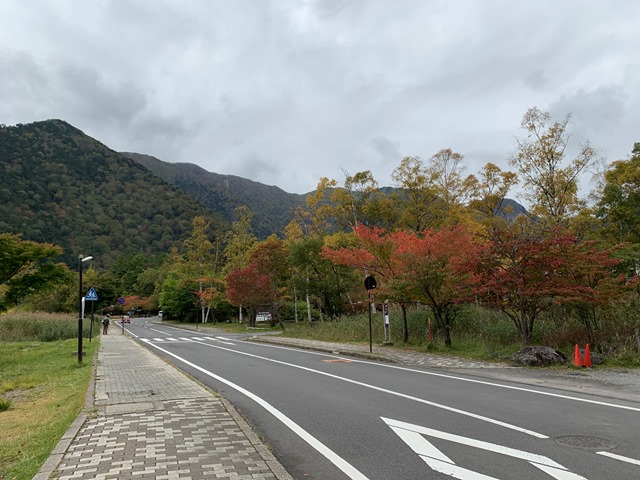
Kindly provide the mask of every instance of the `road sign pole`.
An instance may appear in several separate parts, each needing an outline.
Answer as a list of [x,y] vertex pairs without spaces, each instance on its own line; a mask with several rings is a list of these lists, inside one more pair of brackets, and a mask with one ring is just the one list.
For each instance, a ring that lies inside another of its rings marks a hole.
[[365,278],[364,285],[368,293],[368,299],[369,321],[369,335],[370,353],[372,353],[372,319],[371,304],[372,306],[371,297],[371,290],[376,289],[376,279],[370,275]]
[[119,297],[118,300],[118,302],[121,307],[121,322],[122,332],[123,336],[125,334],[124,321],[124,306],[126,302],[126,299],[123,297]]
[[368,306],[369,328],[369,339],[370,353],[372,353],[372,315],[371,308],[372,304],[371,299],[371,290],[368,290]]
[[94,303],[95,302],[91,301],[91,307],[92,305],[91,312],[90,330],[90,334],[89,338],[91,344],[92,338],[92,331],[94,320]]

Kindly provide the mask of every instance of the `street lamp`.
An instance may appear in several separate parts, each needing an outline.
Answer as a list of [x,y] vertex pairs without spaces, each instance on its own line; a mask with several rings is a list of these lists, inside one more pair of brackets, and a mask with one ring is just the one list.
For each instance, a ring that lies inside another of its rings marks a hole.
[[83,318],[83,299],[84,299],[82,283],[83,263],[93,259],[93,256],[84,257],[83,259],[83,255],[79,255],[79,309],[78,332],[78,363],[82,363],[82,340]]

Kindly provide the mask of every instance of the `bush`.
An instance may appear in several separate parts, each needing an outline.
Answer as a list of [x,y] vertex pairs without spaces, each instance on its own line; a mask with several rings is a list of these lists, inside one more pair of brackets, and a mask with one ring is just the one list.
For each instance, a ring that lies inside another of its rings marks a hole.
[[12,405],[12,404],[11,400],[3,398],[0,398],[0,412],[6,411],[10,409]]
[[[280,317],[283,322],[295,322],[296,318],[295,312],[297,308],[297,318],[298,322],[308,322],[307,305],[305,301],[298,301],[295,305],[290,302],[283,302],[278,305],[278,310]],[[312,321],[320,320],[321,316],[319,311],[312,305],[311,310]]]

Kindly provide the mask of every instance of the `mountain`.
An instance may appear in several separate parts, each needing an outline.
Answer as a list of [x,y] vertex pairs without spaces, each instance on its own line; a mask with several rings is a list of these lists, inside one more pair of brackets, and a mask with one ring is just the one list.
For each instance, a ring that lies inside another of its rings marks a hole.
[[506,198],[500,203],[500,207],[497,209],[496,214],[506,219],[507,221],[512,222],[520,215],[528,215],[528,213],[524,206],[514,200]]
[[25,125],[0,126],[0,233],[21,233],[24,239],[57,244],[64,248],[63,261],[72,266],[77,264],[78,255],[92,255],[98,265],[108,265],[119,253],[128,252],[160,253],[180,244],[190,233],[192,220],[196,215],[210,218],[212,223],[223,225],[223,219],[191,198],[181,190],[164,181],[139,163],[114,151],[62,120],[49,120]]
[[234,209],[240,205],[247,205],[254,214],[252,225],[254,234],[261,240],[272,234],[282,232],[293,217],[293,212],[297,207],[304,206],[306,195],[288,193],[276,186],[271,186],[232,175],[225,175],[209,172],[196,165],[188,163],[168,163],[151,156],[137,153],[123,152],[123,154],[141,164],[166,182],[174,185],[204,206],[217,213],[229,222],[234,221]]
[[[0,233],[21,233],[24,239],[57,244],[64,248],[63,261],[72,266],[76,265],[79,254],[94,256],[96,264],[107,267],[121,253],[163,253],[183,242],[191,232],[191,221],[196,216],[204,216],[210,219],[213,229],[225,228],[233,221],[235,207],[245,204],[254,212],[253,232],[261,240],[273,233],[281,234],[293,216],[293,210],[304,205],[306,195],[290,194],[275,186],[269,186],[240,177],[213,173],[189,163],[168,163],[147,155],[115,152],[62,120],[50,120],[25,125],[7,126],[0,125]],[[522,205],[506,198],[499,213],[511,220],[525,211]],[[395,189],[386,187],[380,190],[387,194]]]

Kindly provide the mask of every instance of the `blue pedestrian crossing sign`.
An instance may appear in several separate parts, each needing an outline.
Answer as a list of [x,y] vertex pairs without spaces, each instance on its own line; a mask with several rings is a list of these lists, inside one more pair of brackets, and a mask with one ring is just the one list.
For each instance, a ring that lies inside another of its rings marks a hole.
[[92,286],[86,295],[85,298],[87,301],[96,301],[98,300],[98,296],[96,292]]

